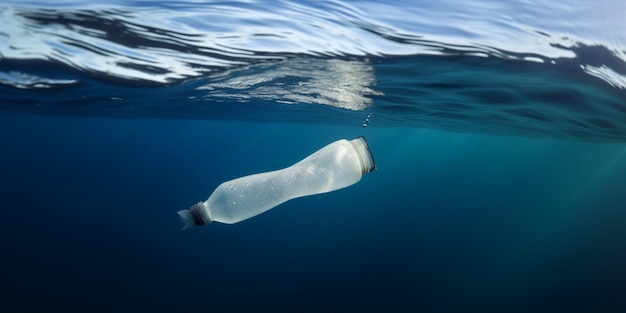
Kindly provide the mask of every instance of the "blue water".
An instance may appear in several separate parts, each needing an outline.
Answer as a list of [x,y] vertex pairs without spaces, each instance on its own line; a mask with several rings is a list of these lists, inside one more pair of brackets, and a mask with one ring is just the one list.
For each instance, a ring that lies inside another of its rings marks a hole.
[[[390,4],[362,1],[232,1],[110,1],[97,5],[82,1],[6,1],[0,4],[0,185],[3,215],[0,221],[1,312],[78,312],[183,311],[244,312],[626,312],[626,266],[626,37],[622,1],[560,1],[554,4],[528,1],[401,1]],[[378,166],[356,185],[335,192],[292,200],[256,217],[234,225],[212,224],[184,232],[176,212],[208,197],[220,183],[240,176],[287,167],[332,141],[366,136]]]

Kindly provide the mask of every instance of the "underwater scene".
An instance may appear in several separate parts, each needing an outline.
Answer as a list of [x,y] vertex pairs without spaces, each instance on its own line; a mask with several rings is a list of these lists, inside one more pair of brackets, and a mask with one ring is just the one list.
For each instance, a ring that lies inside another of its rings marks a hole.
[[626,20],[626,2],[616,0],[543,2],[522,0],[422,1],[280,1],[112,0],[99,2],[7,0],[0,3],[0,190],[2,202],[0,226],[1,312],[626,312]]

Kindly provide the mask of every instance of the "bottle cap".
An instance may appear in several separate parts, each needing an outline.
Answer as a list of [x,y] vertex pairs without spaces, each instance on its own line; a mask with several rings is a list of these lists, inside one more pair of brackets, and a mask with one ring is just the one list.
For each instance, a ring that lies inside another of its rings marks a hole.
[[209,215],[208,210],[204,202],[200,202],[198,203],[193,205],[189,210],[195,226],[202,226],[207,224],[211,222],[212,220]]

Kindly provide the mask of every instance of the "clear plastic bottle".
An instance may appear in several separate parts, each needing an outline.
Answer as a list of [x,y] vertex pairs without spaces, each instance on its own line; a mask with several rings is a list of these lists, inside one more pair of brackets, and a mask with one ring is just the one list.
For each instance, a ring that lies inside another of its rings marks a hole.
[[206,201],[195,204],[188,210],[182,210],[177,213],[185,225],[184,229],[204,225],[214,221],[229,224],[233,224],[260,214],[293,198],[329,192],[349,186],[359,181],[363,174],[373,171],[376,166],[370,149],[364,137],[360,137],[353,140],[338,140],[324,147],[292,166],[279,170],[246,176],[225,182],[218,186]]

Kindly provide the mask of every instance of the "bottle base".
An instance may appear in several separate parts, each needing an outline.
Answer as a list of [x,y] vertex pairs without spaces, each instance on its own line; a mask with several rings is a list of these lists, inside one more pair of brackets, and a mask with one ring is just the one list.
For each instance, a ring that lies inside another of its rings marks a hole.
[[353,144],[361,162],[361,166],[363,174],[371,172],[375,170],[376,166],[372,152],[365,138],[366,137],[361,136],[351,141]]

